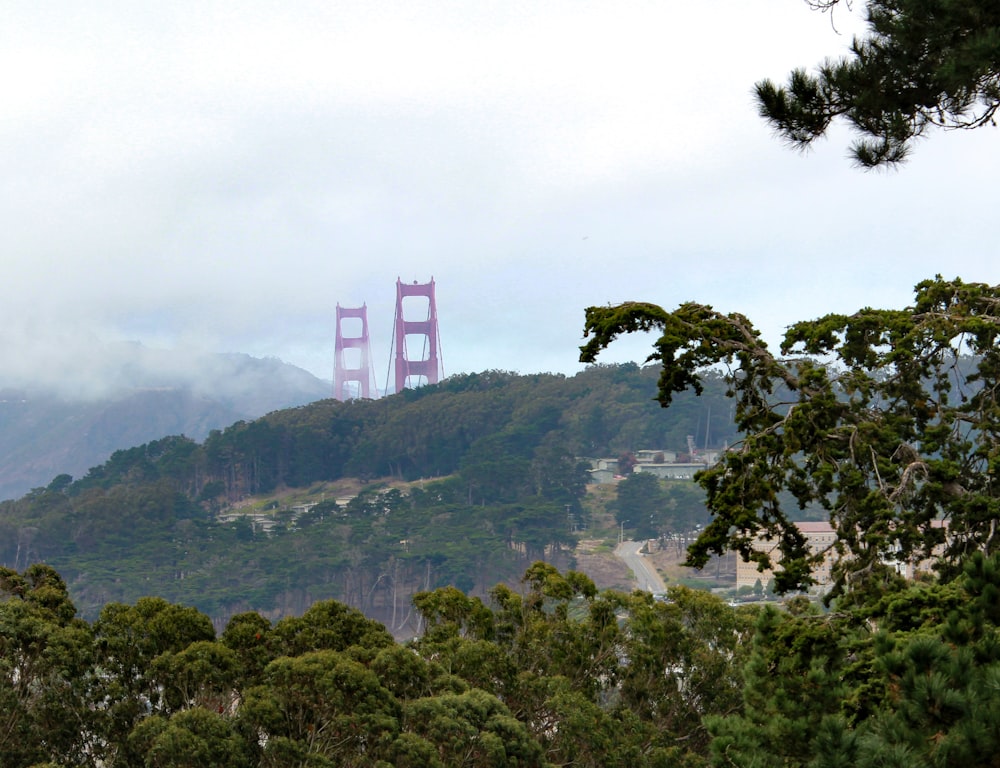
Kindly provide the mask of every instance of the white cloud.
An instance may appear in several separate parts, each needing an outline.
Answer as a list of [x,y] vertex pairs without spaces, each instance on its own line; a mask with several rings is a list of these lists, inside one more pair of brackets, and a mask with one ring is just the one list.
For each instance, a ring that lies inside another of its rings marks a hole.
[[[379,379],[387,368],[396,278],[437,281],[443,348],[448,372],[483,369],[572,370],[586,305],[640,297],[670,305],[690,298],[745,312],[772,333],[804,315],[909,300],[913,283],[936,272],[999,283],[992,257],[979,247],[997,169],[996,133],[934,135],[899,174],[864,174],[849,167],[842,132],[804,157],[782,147],[756,115],[750,96],[753,81],[815,63],[847,46],[853,21],[839,16],[840,35],[800,0],[731,0],[709,3],[615,2],[190,2],[165,4],[51,3],[10,8],[0,35],[4,115],[0,117],[0,224],[6,236],[0,307],[8,371],[68,365],[66,333],[278,356],[330,376],[334,306],[368,304]],[[608,358],[635,356],[638,346],[625,344]]]

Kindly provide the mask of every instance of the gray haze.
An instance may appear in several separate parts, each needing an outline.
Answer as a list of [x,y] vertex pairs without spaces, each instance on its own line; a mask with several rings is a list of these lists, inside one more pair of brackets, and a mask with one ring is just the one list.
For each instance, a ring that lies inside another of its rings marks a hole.
[[103,463],[115,450],[133,447],[170,435],[184,435],[200,442],[214,429],[222,429],[239,420],[250,420],[275,410],[302,405],[330,395],[329,384],[300,369],[271,358],[262,360],[236,354],[187,356],[178,351],[151,350],[135,344],[109,346],[91,359],[75,358],[81,364],[66,381],[45,381],[22,387],[0,387],[0,499],[15,498],[34,488],[46,486],[60,473],[82,478],[91,468]]
[[[0,387],[43,381],[61,391],[90,397],[121,385],[124,341],[178,354],[139,362],[150,385],[201,368],[204,352],[241,352],[278,358],[331,378],[335,305],[368,307],[379,387],[387,378],[396,280],[436,280],[445,373],[495,369],[574,372],[585,306],[634,299],[673,305],[691,299],[746,313],[773,340],[788,323],[822,313],[909,304],[915,282],[934,275],[1000,283],[992,236],[1000,155],[996,130],[932,135],[900,172],[865,174],[850,167],[842,130],[804,156],[783,146],[755,114],[751,84],[844,51],[857,24],[842,3],[834,23],[799,0],[439,2],[80,2],[10,3],[0,26],[3,278],[0,282]],[[635,339],[616,348],[607,360],[640,359],[646,346]]]

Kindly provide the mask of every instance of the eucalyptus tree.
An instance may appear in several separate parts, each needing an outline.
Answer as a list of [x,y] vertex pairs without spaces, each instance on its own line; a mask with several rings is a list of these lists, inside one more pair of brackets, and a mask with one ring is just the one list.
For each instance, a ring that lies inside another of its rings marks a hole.
[[87,766],[95,765],[102,724],[96,708],[93,633],[86,623],[75,617],[76,610],[69,598],[65,583],[56,571],[46,565],[34,564],[21,573],[0,567],[0,757],[1,764],[15,768],[46,762]]
[[[150,714],[168,714],[174,707],[182,708],[181,699],[185,694],[206,696],[213,687],[219,696],[221,680],[195,682],[191,675],[198,661],[196,652],[187,650],[193,643],[214,641],[215,632],[210,618],[193,608],[172,604],[161,598],[143,597],[131,605],[116,603],[107,604],[92,627],[100,666],[98,677],[107,765],[129,765],[139,758],[134,741],[128,740],[133,729]],[[183,672],[190,681],[173,680],[172,674]]]

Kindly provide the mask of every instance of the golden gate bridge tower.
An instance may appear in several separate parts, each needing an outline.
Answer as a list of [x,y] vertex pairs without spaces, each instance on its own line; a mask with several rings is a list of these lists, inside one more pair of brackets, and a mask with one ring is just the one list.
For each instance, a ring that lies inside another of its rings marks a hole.
[[[336,326],[334,388],[334,398],[343,401],[355,398],[369,398],[373,396],[375,379],[372,366],[366,308],[366,303],[358,308],[343,308],[338,303],[336,307]],[[360,330],[355,323],[348,322],[348,332],[353,329],[358,332],[345,334],[344,320],[360,320]]]
[[[398,278],[394,332],[394,349],[395,392],[399,392],[408,387],[412,388],[426,384],[436,384],[444,375],[439,353],[440,345],[435,299],[435,283],[433,277],[429,283],[405,284]],[[418,297],[417,306],[421,305],[420,298],[426,298],[426,313],[417,312],[418,319],[407,319],[404,315],[404,303],[407,308],[414,306],[414,302],[403,302],[410,297]]]

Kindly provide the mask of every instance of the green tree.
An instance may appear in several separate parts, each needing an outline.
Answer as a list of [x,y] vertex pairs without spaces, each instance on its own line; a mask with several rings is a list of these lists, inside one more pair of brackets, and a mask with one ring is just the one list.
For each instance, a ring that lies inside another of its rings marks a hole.
[[660,481],[656,476],[648,472],[633,472],[619,482],[616,487],[617,496],[615,508],[616,521],[634,531],[634,536],[639,539],[657,538],[664,526],[668,502],[667,493]]
[[[715,764],[721,766],[756,766],[774,768],[810,765],[822,747],[837,734],[841,735],[848,729],[844,704],[851,698],[852,687],[845,679],[845,667],[851,650],[848,639],[851,635],[846,624],[812,612],[793,616],[769,606],[765,608],[757,623],[750,658],[743,673],[741,688],[744,706],[741,713],[723,716],[717,714],[705,720],[712,737],[711,748]],[[835,751],[843,752],[843,744],[838,740]]]
[[524,724],[512,716],[506,706],[495,697],[481,690],[474,689],[463,693],[448,693],[433,697],[417,699],[403,705],[403,722],[407,734],[413,734],[396,747],[400,754],[412,755],[416,735],[421,743],[431,745],[439,762],[432,760],[431,764],[490,768],[546,766],[541,746],[530,734]]
[[383,625],[367,617],[356,609],[332,600],[316,602],[300,617],[289,617],[278,622],[273,631],[273,637],[283,655],[297,656],[306,652],[326,649],[342,651],[354,646],[370,649],[382,648],[393,644],[393,638]]
[[[194,642],[214,640],[214,629],[209,618],[195,609],[172,604],[161,598],[146,597],[131,605],[113,603],[105,606],[93,627],[97,647],[101,657],[100,692],[102,700],[102,713],[106,719],[104,734],[111,764],[126,764],[139,758],[131,751],[129,736],[139,721],[149,713],[169,712],[171,703],[165,698],[166,688],[158,672],[169,672],[171,665],[157,667],[156,660],[164,654],[180,654]],[[171,699],[180,706],[179,696],[171,689]]]
[[705,505],[705,494],[703,489],[695,483],[688,480],[673,480],[666,483],[666,490],[668,525],[668,530],[673,533],[689,533],[710,522],[710,518]]
[[617,692],[621,702],[636,718],[648,742],[676,761],[683,754],[707,755],[709,737],[702,721],[707,717],[736,712],[742,709],[743,671],[754,630],[755,609],[747,607],[733,609],[718,598],[705,592],[681,587],[670,587],[666,601],[655,600],[647,593],[634,593],[629,601],[623,636],[622,654],[626,658]]
[[992,765],[1000,745],[1000,701],[996,686],[1000,678],[1000,602],[1000,555],[985,556],[977,552],[967,558],[960,574],[949,582],[911,585],[890,592],[861,613],[882,628],[867,653],[855,651],[854,656],[872,658],[851,705],[855,713],[868,716],[863,720],[855,714],[855,733],[820,746],[819,757],[824,760],[853,759],[855,765],[870,767],[899,764],[901,756],[912,766]]
[[281,657],[270,663],[265,671],[263,684],[248,690],[239,718],[266,740],[262,765],[269,766],[300,765],[333,765],[348,766],[373,764],[398,734],[400,713],[398,701],[380,682],[375,674],[346,654],[331,650],[321,650],[294,657]]
[[168,651],[156,657],[151,664],[152,672],[160,683],[164,705],[163,710],[167,712],[177,712],[196,707],[222,712],[234,707],[237,682],[245,674],[239,665],[240,658],[235,652],[220,642],[202,640],[193,642],[179,652]]
[[995,692],[1000,675],[1000,637],[997,626],[1000,585],[1000,556],[975,553],[966,562],[960,575],[948,582],[899,583],[865,605],[822,615],[803,606],[804,598],[795,598],[784,612],[768,607],[760,615],[742,685],[744,706],[741,712],[707,718],[713,763],[718,766],[832,768],[836,766],[916,766],[924,768],[958,765],[992,766],[1000,744],[1000,699]]
[[830,315],[790,326],[776,357],[746,317],[687,302],[671,313],[649,303],[587,309],[585,333],[592,337],[581,349],[581,360],[590,361],[621,333],[656,330],[661,334],[649,359],[661,362],[658,399],[664,407],[682,390],[701,391],[701,370],[710,366],[727,365],[736,421],[743,437],[716,465],[698,474],[713,519],[689,549],[688,565],[703,566],[712,554],[734,549],[744,558],[772,567],[771,557],[753,547],[759,535],[776,540],[782,563],[774,584],[779,593],[812,583],[811,569],[823,555],[811,552],[782,499],[788,493],[800,508],[817,505],[825,509],[837,533],[838,588],[882,585],[894,577],[893,565],[937,557],[954,567],[966,552],[1000,549],[995,521],[1000,514],[1000,485],[995,482],[1000,450],[1000,287],[938,278],[919,283],[913,306],[899,310],[864,309],[852,315]]
[[[704,716],[728,714],[742,710],[742,667],[750,647],[755,609],[733,609],[712,595],[683,588],[672,589],[666,602],[643,593],[598,592],[590,578],[572,571],[561,573],[548,563],[538,562],[526,569],[522,595],[501,584],[493,589],[491,609],[448,588],[418,595],[417,603],[431,627],[413,646],[467,683],[498,698],[543,748],[545,759],[554,765],[629,766],[703,765],[708,755],[708,734],[701,724]],[[468,733],[468,727],[454,722],[449,727]],[[403,740],[419,755],[419,743]],[[422,730],[419,736],[433,743]]]
[[413,603],[421,615],[425,624],[424,639],[440,637],[469,636],[485,639],[491,638],[493,630],[493,614],[479,598],[468,596],[456,588],[449,586],[429,592],[417,592],[413,598]]
[[471,446],[461,462],[460,473],[468,488],[468,500],[470,504],[510,502],[524,494],[529,484],[531,464],[525,446],[520,443],[522,435],[497,434],[480,440]]
[[221,637],[222,643],[236,654],[240,671],[240,682],[246,686],[257,684],[261,681],[264,669],[275,655],[271,624],[267,619],[254,612],[245,612],[231,617]]
[[176,714],[169,718],[155,715],[141,721],[129,736],[130,752],[143,758],[134,764],[146,768],[202,768],[207,765],[216,768],[250,768],[252,750],[245,737],[236,730],[234,723],[221,714],[200,707],[196,707]]
[[[1000,102],[1000,6],[991,0],[867,0],[866,9],[867,33],[853,40],[849,56],[824,62],[813,76],[801,68],[794,70],[783,88],[766,79],[755,86],[761,114],[791,143],[802,146],[825,134],[833,119],[844,118],[861,136],[852,147],[855,159],[864,168],[896,163],[907,157],[912,140],[934,126],[950,129],[979,127],[992,124]],[[810,5],[829,10],[840,0],[806,0]]]
[[18,768],[44,762],[89,766],[95,765],[100,751],[100,726],[93,670],[94,650],[92,631],[84,622],[73,617],[75,609],[66,594],[65,584],[57,573],[47,566],[35,564],[22,574],[6,569],[0,569],[0,668],[0,761],[5,767]]
[[587,477],[586,472],[587,466],[572,456],[563,444],[565,437],[561,435],[558,440],[553,439],[542,443],[535,451],[530,466],[530,474],[533,494],[568,508],[575,514],[579,514],[582,508],[580,503],[586,492]]

